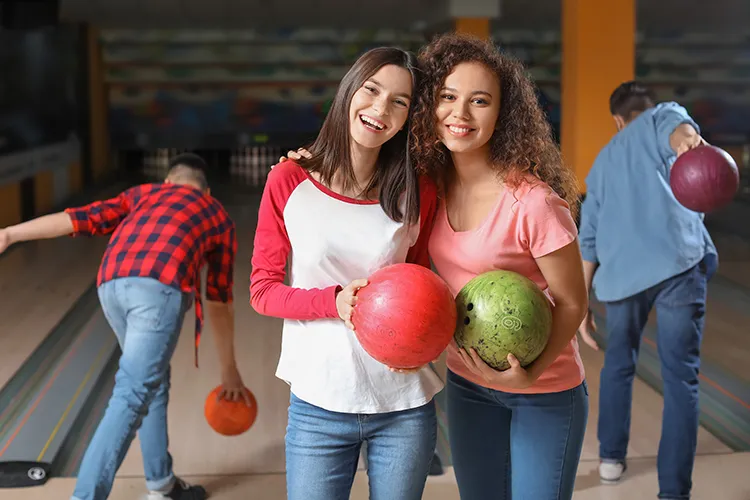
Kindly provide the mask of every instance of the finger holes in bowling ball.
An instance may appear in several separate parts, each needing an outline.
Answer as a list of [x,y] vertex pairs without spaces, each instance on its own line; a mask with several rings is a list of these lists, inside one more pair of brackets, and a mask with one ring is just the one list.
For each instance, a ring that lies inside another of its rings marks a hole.
[[464,324],[467,325],[470,323],[470,319],[468,316],[464,318]]
[[467,306],[467,310],[469,311],[473,310],[474,306],[473,307],[473,303],[469,303]]

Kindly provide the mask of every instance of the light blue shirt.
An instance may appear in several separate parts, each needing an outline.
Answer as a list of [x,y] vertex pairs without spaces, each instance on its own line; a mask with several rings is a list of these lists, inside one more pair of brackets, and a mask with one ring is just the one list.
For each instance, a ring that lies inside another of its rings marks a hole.
[[594,276],[593,287],[599,301],[615,301],[632,296],[682,272],[697,264],[707,253],[718,253],[703,222],[704,215],[683,207],[675,198],[669,185],[669,172],[676,156],[669,143],[670,134],[681,124],[688,123],[700,130],[684,108],[675,102],[665,102],[645,111],[614,136],[598,155],[586,179],[587,193],[582,207],[579,234],[580,246],[584,260],[600,264]]

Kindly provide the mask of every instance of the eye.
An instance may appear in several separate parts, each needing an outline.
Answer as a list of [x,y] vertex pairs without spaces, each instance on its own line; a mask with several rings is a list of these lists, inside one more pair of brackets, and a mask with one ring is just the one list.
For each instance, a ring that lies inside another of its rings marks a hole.
[[440,95],[440,98],[444,100],[453,100],[454,98],[455,97],[451,94],[447,93],[444,93]]
[[476,104],[483,105],[488,105],[489,103],[486,99],[482,98],[477,98],[472,101]]
[[367,85],[365,85],[364,88],[369,92],[373,94],[375,94],[377,93],[377,89],[375,87]]
[[408,103],[401,99],[397,99],[393,102],[396,104],[403,107],[408,107]]

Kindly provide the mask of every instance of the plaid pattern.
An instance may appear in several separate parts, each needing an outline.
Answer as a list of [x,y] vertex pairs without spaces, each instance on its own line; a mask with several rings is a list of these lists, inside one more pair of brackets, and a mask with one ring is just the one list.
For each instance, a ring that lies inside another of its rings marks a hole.
[[226,302],[232,302],[233,271],[237,245],[235,225],[219,201],[189,186],[173,184],[144,184],[126,190],[117,197],[66,210],[73,223],[74,235],[112,235],[103,257],[97,278],[97,285],[119,277],[149,277],[185,292],[196,292],[196,361],[203,321],[200,271],[205,263],[208,267],[206,289],[207,300]]

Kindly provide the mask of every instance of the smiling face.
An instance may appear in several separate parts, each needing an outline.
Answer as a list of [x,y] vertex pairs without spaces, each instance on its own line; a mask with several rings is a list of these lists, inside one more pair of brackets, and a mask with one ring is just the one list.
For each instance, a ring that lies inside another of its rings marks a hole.
[[497,76],[483,64],[473,62],[458,64],[446,78],[443,87],[439,92],[436,110],[437,130],[438,136],[449,151],[456,153],[467,152],[489,146],[489,142],[494,132],[500,111],[500,86]]
[[349,114],[351,139],[359,146],[370,149],[378,148],[395,135],[404,125],[408,117],[412,93],[412,78],[410,72],[403,68],[395,65],[385,65],[363,83],[353,96],[351,101]]

